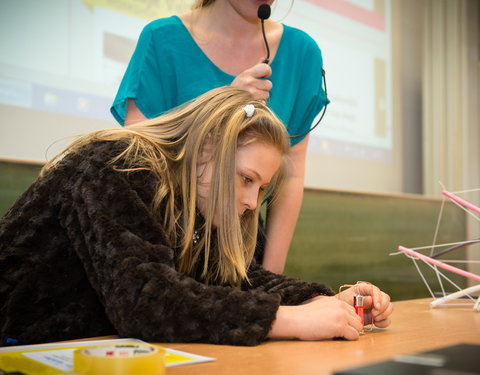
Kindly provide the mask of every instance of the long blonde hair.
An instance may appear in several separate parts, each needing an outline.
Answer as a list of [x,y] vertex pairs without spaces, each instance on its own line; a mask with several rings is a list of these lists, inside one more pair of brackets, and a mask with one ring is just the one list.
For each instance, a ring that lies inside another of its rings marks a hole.
[[[44,167],[42,174],[47,173],[63,155],[75,152],[84,145],[96,141],[126,141],[128,147],[119,155],[112,160],[112,164],[122,161],[121,171],[149,170],[158,181],[157,189],[152,205],[152,210],[162,221],[172,246],[180,249],[179,271],[193,276],[201,268],[201,276],[206,283],[211,281],[237,286],[248,277],[246,272],[252,260],[256,244],[259,204],[255,211],[250,211],[239,217],[237,212],[235,196],[236,149],[252,142],[263,142],[277,148],[284,157],[287,153],[289,144],[286,128],[262,101],[254,100],[247,91],[231,87],[222,87],[210,91],[194,100],[159,117],[128,126],[122,129],[108,129],[94,132],[82,137]],[[199,157],[207,142],[212,151],[210,160],[213,164],[213,172],[204,220],[203,237],[196,243],[192,240],[197,229],[195,225],[197,210],[197,185]],[[278,187],[285,171],[285,159],[271,183],[272,188]],[[253,115],[248,118],[244,106],[251,103],[255,108]],[[213,230],[213,216],[217,213],[217,227]]]

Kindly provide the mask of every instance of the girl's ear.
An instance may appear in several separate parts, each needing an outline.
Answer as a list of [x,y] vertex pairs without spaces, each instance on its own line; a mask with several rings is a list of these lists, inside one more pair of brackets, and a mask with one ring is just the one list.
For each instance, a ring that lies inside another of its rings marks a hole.
[[206,163],[210,161],[213,153],[212,137],[210,133],[206,136],[206,137],[203,143],[200,148],[198,158],[198,165],[206,164]]

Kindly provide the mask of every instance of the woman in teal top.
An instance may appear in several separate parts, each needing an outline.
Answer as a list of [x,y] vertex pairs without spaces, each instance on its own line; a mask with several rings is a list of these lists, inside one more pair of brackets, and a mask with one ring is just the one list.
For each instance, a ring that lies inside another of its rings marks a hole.
[[[257,99],[267,100],[269,106],[284,123],[292,137],[290,155],[292,166],[289,181],[279,199],[270,206],[267,221],[267,238],[263,263],[266,268],[278,273],[282,272],[302,201],[306,150],[309,136],[293,137],[308,132],[314,119],[327,102],[322,85],[322,59],[320,50],[314,40],[303,31],[269,20],[265,20],[265,30],[271,53],[271,65],[261,63],[265,57],[265,48],[257,12],[260,2],[256,0],[204,0],[197,2],[192,11],[180,15],[153,21],[144,28],[111,109],[112,113],[120,124],[131,123],[157,116],[202,94],[215,87],[230,85],[244,88],[252,92]],[[272,0],[263,2],[271,4]]]

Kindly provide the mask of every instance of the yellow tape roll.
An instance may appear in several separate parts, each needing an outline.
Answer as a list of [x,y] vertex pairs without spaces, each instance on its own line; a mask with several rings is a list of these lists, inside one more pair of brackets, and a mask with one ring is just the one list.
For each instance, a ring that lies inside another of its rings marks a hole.
[[73,369],[75,374],[90,375],[161,375],[165,374],[165,351],[161,348],[143,344],[135,344],[121,344],[105,346],[99,346],[80,349],[74,352],[74,356]]

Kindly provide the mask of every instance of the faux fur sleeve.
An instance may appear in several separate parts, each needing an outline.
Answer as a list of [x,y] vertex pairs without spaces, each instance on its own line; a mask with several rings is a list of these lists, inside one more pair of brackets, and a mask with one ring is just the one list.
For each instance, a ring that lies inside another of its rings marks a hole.
[[298,305],[315,296],[320,295],[332,296],[335,293],[328,287],[326,285],[314,283],[310,283],[297,279],[286,276],[273,273],[266,270],[255,262],[250,268],[248,275],[249,277],[249,283],[244,283],[243,288],[261,290],[270,293],[275,293],[281,297],[281,305]]
[[80,171],[71,182],[70,189],[71,194],[65,198],[62,209],[63,221],[74,249],[82,263],[90,283],[98,295],[111,322],[120,336],[140,338],[149,341],[206,342],[218,344],[257,345],[266,338],[280,303],[280,294],[266,292],[259,289],[242,290],[221,286],[208,286],[175,271],[174,252],[168,245],[161,227],[151,214],[148,188],[148,179],[145,172],[128,173],[115,171],[93,155],[85,156],[71,160],[72,167]]

